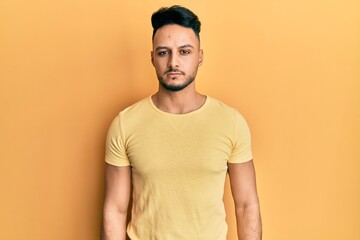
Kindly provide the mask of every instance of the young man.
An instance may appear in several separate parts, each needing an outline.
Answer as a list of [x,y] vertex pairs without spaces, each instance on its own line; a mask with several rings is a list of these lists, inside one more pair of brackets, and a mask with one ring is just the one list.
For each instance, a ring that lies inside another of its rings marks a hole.
[[[226,240],[227,226],[225,219],[225,212],[222,199],[226,174],[229,173],[232,192],[236,208],[237,226],[239,240],[261,240],[261,224],[258,198],[256,190],[255,175],[252,159],[249,130],[244,118],[234,109],[210,97],[198,93],[195,88],[195,79],[198,68],[203,63],[203,52],[200,48],[200,22],[195,14],[188,9],[178,6],[162,8],[152,15],[153,35],[153,49],[151,53],[151,59],[159,81],[159,89],[154,95],[140,101],[120,112],[111,125],[108,134],[106,148],[106,190],[104,206],[103,233],[103,240],[125,240],[127,235],[133,240]],[[127,226],[127,214],[132,188],[132,213],[130,222]]]

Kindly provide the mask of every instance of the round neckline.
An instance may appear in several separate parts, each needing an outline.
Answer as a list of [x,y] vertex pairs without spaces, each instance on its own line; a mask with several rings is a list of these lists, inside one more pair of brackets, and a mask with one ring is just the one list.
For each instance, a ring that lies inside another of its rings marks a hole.
[[162,110],[157,107],[154,103],[151,96],[148,97],[148,101],[152,109],[159,113],[167,115],[167,116],[180,117],[190,116],[202,111],[205,109],[208,104],[210,100],[210,97],[206,95],[206,99],[203,105],[202,105],[197,109],[193,111],[186,113],[180,114],[170,113]]

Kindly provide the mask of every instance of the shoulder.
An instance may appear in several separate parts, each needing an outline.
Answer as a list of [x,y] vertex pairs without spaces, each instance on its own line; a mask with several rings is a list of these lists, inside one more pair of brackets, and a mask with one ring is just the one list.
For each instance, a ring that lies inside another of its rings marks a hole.
[[208,95],[209,100],[209,104],[211,109],[219,114],[222,114],[222,116],[227,116],[233,118],[243,118],[242,114],[235,108],[215,98],[209,97]]
[[120,126],[121,128],[126,127],[137,126],[140,124],[142,124],[152,117],[153,113],[152,107],[151,107],[149,102],[150,98],[151,97],[146,97],[134,103],[120,111],[114,118],[113,120],[113,124],[114,122]]
[[244,116],[235,108],[217,99],[210,97],[209,98],[209,107],[211,114],[211,118],[215,119],[214,120],[230,126],[235,126],[236,129],[241,128],[241,129],[246,128],[248,128],[248,124]]
[[119,112],[119,115],[125,115],[138,114],[142,109],[150,107],[149,106],[149,98],[151,97],[146,97],[132,104]]
[[128,106],[120,111],[114,118],[114,119],[121,120],[141,117],[141,114],[143,114],[149,111],[150,107],[149,106],[149,98],[151,97],[146,97]]

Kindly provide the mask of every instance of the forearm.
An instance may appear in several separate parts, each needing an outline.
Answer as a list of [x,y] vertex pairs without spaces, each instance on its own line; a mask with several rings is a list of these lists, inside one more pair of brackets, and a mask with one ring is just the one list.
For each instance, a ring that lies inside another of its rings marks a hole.
[[126,240],[126,223],[127,215],[124,211],[124,213],[118,211],[114,209],[113,210],[104,208],[103,219],[102,236],[102,240]]
[[257,204],[252,204],[254,205],[243,207],[237,207],[236,210],[237,225],[238,237],[239,240],[261,240],[262,238],[262,225],[261,221],[259,205]]
[[130,167],[117,167],[107,164],[106,163],[105,180],[105,194],[103,210],[103,219],[102,236],[102,240],[126,240],[126,232],[127,218],[128,208],[130,196],[130,191],[131,177]]

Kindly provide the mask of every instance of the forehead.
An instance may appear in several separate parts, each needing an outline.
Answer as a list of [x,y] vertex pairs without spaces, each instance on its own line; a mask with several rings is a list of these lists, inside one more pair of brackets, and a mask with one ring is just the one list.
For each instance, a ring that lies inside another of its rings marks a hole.
[[183,46],[189,44],[195,47],[199,47],[199,40],[196,35],[193,29],[185,27],[175,24],[168,24],[170,25],[165,25],[157,30],[154,36],[153,43],[153,47],[156,48],[157,46],[176,47]]

